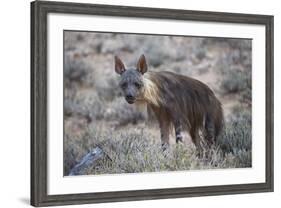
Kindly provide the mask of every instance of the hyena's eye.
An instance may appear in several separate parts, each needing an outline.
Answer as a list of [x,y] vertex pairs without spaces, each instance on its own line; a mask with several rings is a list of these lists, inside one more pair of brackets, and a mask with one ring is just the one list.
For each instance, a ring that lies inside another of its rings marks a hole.
[[135,85],[138,89],[141,88],[141,84],[137,82],[134,83]]

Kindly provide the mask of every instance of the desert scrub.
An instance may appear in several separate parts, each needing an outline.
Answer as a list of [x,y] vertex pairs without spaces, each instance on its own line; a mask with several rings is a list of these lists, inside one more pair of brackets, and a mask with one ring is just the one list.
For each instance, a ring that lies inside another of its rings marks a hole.
[[235,93],[239,95],[239,99],[241,102],[251,106],[252,100],[251,71],[249,70],[241,71],[239,68],[235,68],[231,70],[226,74],[225,74],[220,84],[221,89],[224,95],[225,94],[231,94]]
[[204,152],[205,157],[201,158],[197,156],[195,148],[192,144],[188,145],[183,144],[177,145],[172,145],[165,151],[162,150],[159,138],[155,138],[143,128],[139,126],[134,126],[137,128],[127,128],[118,130],[114,129],[108,129],[106,125],[94,124],[89,125],[87,131],[75,138],[65,137],[64,161],[65,167],[65,175],[67,175],[72,167],[86,154],[93,148],[98,146],[101,147],[106,154],[111,159],[105,159],[100,161],[92,167],[86,168],[82,174],[104,174],[127,173],[170,171],[197,170],[202,169],[251,167],[251,138],[250,125],[243,123],[239,124],[237,119],[236,122],[228,124],[225,132],[219,140],[219,145],[211,147],[208,151]]
[[100,119],[102,119],[104,115],[105,109],[104,101],[93,91],[89,90],[81,91],[81,90],[71,96],[65,97],[64,104],[64,115],[69,117],[70,116],[83,117],[90,121]]
[[251,112],[246,110],[237,109],[233,114],[229,122],[226,124],[223,132],[218,139],[218,143],[223,153],[226,157],[230,157],[234,158],[231,161],[235,167],[251,167],[252,143],[252,133],[251,116]]
[[88,122],[93,122],[99,120],[101,120],[110,122],[110,125],[118,126],[122,126],[130,124],[134,125],[145,120],[145,114],[137,109],[134,105],[130,105],[126,102],[124,98],[119,97],[110,102],[107,101],[97,94],[94,90],[89,89],[87,90],[81,90],[72,95],[66,96],[64,102],[64,115],[69,118],[72,117],[81,118],[85,118]]
[[222,75],[220,85],[220,90],[223,95],[230,94],[239,94],[239,100],[243,103],[245,103],[251,106],[252,98],[252,45],[250,40],[222,39],[222,43],[226,44],[230,48],[217,60],[216,67],[218,71]]
[[80,55],[74,54],[67,54],[65,55],[64,64],[64,79],[65,87],[79,87],[76,85],[84,85],[91,86],[92,84],[93,69],[92,68],[89,64],[80,57]]
[[107,108],[104,115],[104,119],[107,121],[115,121],[117,127],[118,126],[122,126],[130,124],[134,125],[140,122],[145,120],[145,114],[141,111],[137,109],[135,105],[131,105],[127,103],[123,97],[119,97],[114,100],[108,104]]
[[[65,131],[64,144],[64,172],[66,176],[72,167],[80,161],[82,157],[97,145],[101,145],[104,151],[110,156],[111,160],[105,159],[87,170],[84,174],[104,174],[161,171],[172,171],[201,169],[251,167],[251,128],[250,117],[239,108],[236,112],[232,111],[234,105],[240,105],[250,109],[251,105],[244,105],[247,103],[251,104],[251,40],[220,38],[169,37],[83,32],[65,32],[65,85],[64,98],[65,118],[64,127]],[[200,75],[198,79],[208,84],[215,94],[219,96],[226,111],[233,112],[226,116],[225,131],[219,141],[217,146],[213,146],[209,151],[204,152],[205,158],[201,159],[197,157],[193,144],[170,145],[167,151],[163,152],[161,148],[159,130],[157,122],[153,121],[142,130],[145,116],[132,106],[126,103],[118,86],[118,77],[114,72],[113,59],[114,55],[119,55],[127,61],[128,67],[137,65],[135,58],[143,53],[148,57],[149,71],[159,71],[166,70],[193,77]],[[235,103],[232,105],[224,105],[226,100]],[[218,80],[219,82],[209,80]]]

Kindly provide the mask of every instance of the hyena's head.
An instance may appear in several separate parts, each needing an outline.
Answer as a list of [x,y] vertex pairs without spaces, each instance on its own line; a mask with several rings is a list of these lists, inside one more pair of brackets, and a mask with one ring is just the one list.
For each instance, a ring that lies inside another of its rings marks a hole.
[[121,88],[124,96],[126,100],[129,104],[133,104],[136,100],[142,96],[142,94],[144,86],[143,79],[143,75],[147,70],[147,66],[146,62],[145,57],[144,55],[141,55],[138,61],[136,68],[130,68],[126,69],[125,66],[119,57],[115,56],[115,70],[121,77],[121,79],[119,85]]

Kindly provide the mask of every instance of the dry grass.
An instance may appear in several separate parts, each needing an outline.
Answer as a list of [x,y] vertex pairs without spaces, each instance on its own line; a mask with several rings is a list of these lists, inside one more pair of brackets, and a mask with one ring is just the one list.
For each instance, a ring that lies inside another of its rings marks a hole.
[[251,167],[251,125],[250,120],[247,114],[243,112],[238,118],[227,124],[224,132],[218,140],[217,144],[210,148],[205,154],[203,158],[198,157],[194,146],[190,143],[177,144],[173,144],[164,152],[161,147],[160,139],[155,137],[150,131],[140,125],[123,129],[107,129],[107,126],[101,122],[89,125],[83,132],[75,137],[66,134],[64,157],[65,167],[65,174],[67,175],[72,167],[86,154],[94,147],[98,146],[103,149],[110,159],[101,161],[96,165],[85,170],[83,174],[102,174],[125,173],[164,171],[190,170],[197,169],[232,168]]

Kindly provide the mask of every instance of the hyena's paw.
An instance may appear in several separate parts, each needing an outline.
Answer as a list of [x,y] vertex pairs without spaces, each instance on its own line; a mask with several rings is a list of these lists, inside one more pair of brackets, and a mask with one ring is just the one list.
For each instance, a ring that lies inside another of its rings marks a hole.
[[204,158],[205,154],[205,149],[203,148],[201,143],[200,143],[196,145],[196,156],[201,159]]
[[169,148],[169,144],[167,143],[162,143],[161,146],[163,152],[164,152]]
[[202,150],[198,150],[197,148],[196,152],[196,156],[200,159],[201,159],[205,156],[204,155]]
[[182,135],[177,135],[176,138],[176,143],[177,143],[181,142],[182,144],[183,140]]

